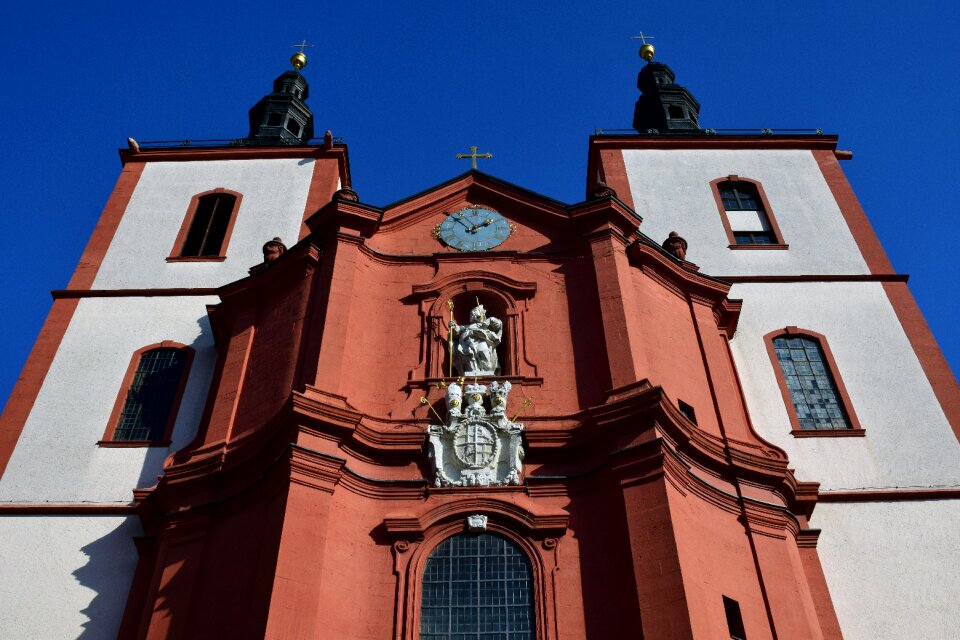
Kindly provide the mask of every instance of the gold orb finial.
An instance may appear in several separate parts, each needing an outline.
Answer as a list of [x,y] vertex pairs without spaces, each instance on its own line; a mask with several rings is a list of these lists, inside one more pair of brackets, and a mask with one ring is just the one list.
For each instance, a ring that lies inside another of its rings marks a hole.
[[307,65],[307,58],[304,52],[304,48],[308,47],[312,47],[315,45],[310,44],[309,45],[305,39],[299,44],[291,45],[295,48],[299,48],[299,51],[292,55],[290,60],[291,64],[296,71],[302,70]]
[[639,51],[640,57],[649,63],[653,58],[655,53],[655,49],[653,45],[647,42],[647,39],[654,39],[654,36],[646,36],[640,31],[640,35],[632,37],[632,39],[639,39],[642,41],[642,45]]

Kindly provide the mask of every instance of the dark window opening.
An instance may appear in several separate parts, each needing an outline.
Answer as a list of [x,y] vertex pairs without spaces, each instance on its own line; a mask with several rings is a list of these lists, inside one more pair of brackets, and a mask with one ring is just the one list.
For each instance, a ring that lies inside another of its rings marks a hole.
[[215,193],[200,197],[184,243],[180,253],[181,256],[192,257],[219,256],[236,201],[236,196],[225,193]]
[[457,535],[442,542],[428,558],[422,581],[421,620],[420,640],[534,640],[533,578],[530,562],[515,544],[500,536],[484,533],[478,535],[466,534]]
[[731,640],[746,640],[746,636],[740,608],[738,602],[730,598],[723,596],[724,609]]
[[299,136],[301,131],[301,125],[296,121],[292,118],[288,118],[286,126],[287,130],[295,136]]
[[283,118],[282,114],[274,112],[268,114],[266,124],[269,126],[279,126],[282,124]]
[[186,353],[182,350],[170,348],[161,348],[148,351],[142,354],[128,391],[113,437],[115,441],[137,441],[160,440],[165,435],[180,385],[186,362]]
[[773,338],[773,344],[796,414],[801,429],[824,430],[849,429],[851,425],[846,411],[840,399],[833,375],[830,371],[821,345],[813,338],[792,335]]
[[682,108],[678,106],[672,105],[667,106],[668,112],[668,119],[684,119],[684,114]]
[[681,413],[692,423],[697,424],[695,412],[692,406],[688,404],[683,401],[678,399],[678,407]]

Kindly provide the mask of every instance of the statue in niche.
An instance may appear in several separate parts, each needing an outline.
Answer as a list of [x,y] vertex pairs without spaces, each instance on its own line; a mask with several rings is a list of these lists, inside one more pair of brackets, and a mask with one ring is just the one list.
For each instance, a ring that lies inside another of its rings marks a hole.
[[449,325],[452,338],[451,342],[453,363],[457,373],[462,376],[500,375],[500,368],[496,349],[501,342],[503,326],[501,320],[493,317],[486,317],[486,309],[478,301],[478,305],[471,310],[470,323],[466,325],[459,325],[451,319]]

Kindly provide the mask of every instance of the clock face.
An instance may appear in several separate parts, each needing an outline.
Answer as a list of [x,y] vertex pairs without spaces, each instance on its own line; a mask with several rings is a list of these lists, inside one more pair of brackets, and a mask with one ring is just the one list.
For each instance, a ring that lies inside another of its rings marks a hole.
[[463,252],[476,251],[485,251],[500,245],[513,233],[515,227],[511,224],[499,213],[490,209],[474,206],[449,214],[446,220],[435,228],[435,236],[451,247]]

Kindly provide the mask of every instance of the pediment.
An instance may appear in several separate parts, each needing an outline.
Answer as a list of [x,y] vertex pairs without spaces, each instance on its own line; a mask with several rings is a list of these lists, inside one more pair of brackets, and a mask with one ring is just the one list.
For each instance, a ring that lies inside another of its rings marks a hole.
[[450,216],[473,207],[478,207],[498,213],[511,228],[508,237],[493,248],[498,251],[532,252],[560,250],[577,242],[582,238],[583,230],[572,207],[548,197],[477,171],[472,170],[444,183],[385,207],[377,228],[367,241],[367,245],[373,250],[387,254],[408,254],[458,253],[458,250],[438,237],[439,227]]

